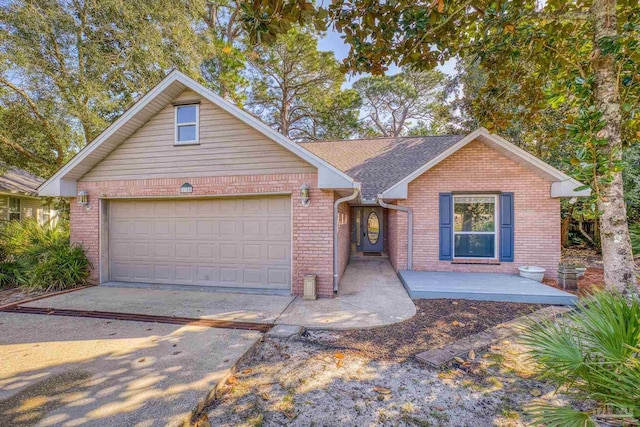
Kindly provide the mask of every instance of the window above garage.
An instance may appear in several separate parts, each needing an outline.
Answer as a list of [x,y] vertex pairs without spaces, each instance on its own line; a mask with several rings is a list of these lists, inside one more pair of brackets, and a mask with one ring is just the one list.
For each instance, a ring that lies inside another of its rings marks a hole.
[[179,105],[175,106],[175,145],[182,145],[199,144],[199,104],[188,104],[186,105]]

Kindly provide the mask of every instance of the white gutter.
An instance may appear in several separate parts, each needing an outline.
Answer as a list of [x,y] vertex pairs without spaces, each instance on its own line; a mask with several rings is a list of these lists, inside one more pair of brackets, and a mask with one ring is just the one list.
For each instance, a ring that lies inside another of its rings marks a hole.
[[334,251],[333,256],[333,287],[334,293],[337,293],[338,289],[339,248],[338,243],[338,236],[339,232],[338,227],[338,208],[341,203],[346,202],[353,200],[357,198],[360,192],[360,184],[356,183],[357,186],[354,189],[353,194],[339,199],[334,202],[333,219],[334,226],[333,247]]
[[393,205],[385,203],[382,199],[382,195],[378,195],[378,203],[381,207],[393,210],[405,212],[407,213],[408,219],[407,254],[407,270],[411,271],[412,269],[413,240],[413,216],[412,209],[408,207]]

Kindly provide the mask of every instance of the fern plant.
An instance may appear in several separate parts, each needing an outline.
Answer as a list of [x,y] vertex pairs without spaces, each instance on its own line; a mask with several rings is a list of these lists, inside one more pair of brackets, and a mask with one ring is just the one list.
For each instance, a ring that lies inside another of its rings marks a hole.
[[540,378],[550,381],[559,389],[563,388],[573,400],[582,402],[581,409],[541,404],[531,406],[530,411],[536,425],[561,426],[637,425],[640,421],[640,302],[636,294],[630,297],[606,292],[601,292],[579,302],[578,309],[556,322],[550,320],[530,327],[523,336],[523,342],[529,346],[533,358],[540,366]]
[[61,290],[86,283],[89,276],[90,264],[81,247],[71,244],[69,240],[69,229],[67,223],[61,222],[57,226],[41,225],[34,220],[30,219],[22,221],[11,221],[0,230],[0,245],[3,251],[3,258],[0,264],[0,284],[14,284],[27,288],[40,291]]

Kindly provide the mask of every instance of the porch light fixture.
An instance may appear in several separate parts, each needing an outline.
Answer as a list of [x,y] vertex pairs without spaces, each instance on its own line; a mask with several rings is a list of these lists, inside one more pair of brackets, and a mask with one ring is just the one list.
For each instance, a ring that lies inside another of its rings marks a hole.
[[80,206],[84,206],[87,211],[90,210],[91,206],[89,202],[89,197],[88,192],[84,190],[80,190],[77,194],[77,204]]
[[309,188],[308,184],[303,184],[300,188],[300,198],[302,206],[307,207],[310,205]]
[[180,193],[186,193],[188,194],[193,193],[193,186],[189,183],[184,183],[180,188]]

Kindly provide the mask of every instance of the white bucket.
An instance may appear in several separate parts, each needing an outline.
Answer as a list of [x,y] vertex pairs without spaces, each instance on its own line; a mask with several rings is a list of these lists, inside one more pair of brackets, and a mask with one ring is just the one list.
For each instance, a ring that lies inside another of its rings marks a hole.
[[545,268],[534,266],[520,266],[519,269],[520,276],[526,278],[534,280],[540,282],[544,279]]

